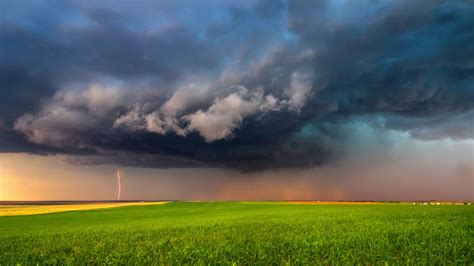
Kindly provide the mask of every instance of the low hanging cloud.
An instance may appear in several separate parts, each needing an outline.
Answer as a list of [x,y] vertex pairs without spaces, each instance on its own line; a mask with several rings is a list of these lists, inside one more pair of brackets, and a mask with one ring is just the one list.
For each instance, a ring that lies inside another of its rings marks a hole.
[[294,72],[291,79],[290,88],[285,90],[285,95],[288,99],[279,99],[271,94],[265,95],[261,87],[251,92],[243,86],[234,86],[237,91],[230,94],[222,98],[216,98],[206,110],[199,110],[187,114],[183,114],[183,110],[189,109],[187,105],[192,104],[192,99],[185,97],[184,91],[179,90],[167,101],[163,105],[159,110],[155,110],[147,113],[146,106],[135,105],[125,114],[116,119],[113,127],[122,127],[134,131],[147,131],[163,135],[172,132],[180,136],[185,136],[189,133],[195,131],[199,133],[207,142],[231,138],[235,129],[239,127],[245,118],[255,115],[265,115],[265,113],[286,110],[298,112],[303,108],[306,101],[311,94],[312,84],[312,79],[309,73],[304,73]]
[[[113,88],[102,87],[93,83],[87,90],[61,90],[56,93],[51,101],[44,105],[38,114],[26,114],[20,117],[14,124],[14,128],[22,133],[32,142],[39,144],[46,144],[59,147],[66,146],[76,146],[80,147],[84,145],[83,140],[77,136],[86,135],[91,130],[100,126],[101,118],[107,115],[115,107],[120,103],[123,102],[124,92]],[[71,136],[77,137],[72,139]]]
[[216,99],[212,105],[205,111],[199,110],[196,112],[185,116],[184,118],[189,124],[188,129],[192,131],[197,131],[204,137],[207,142],[211,142],[217,140],[231,137],[234,129],[240,126],[243,119],[259,112],[266,112],[272,108],[276,108],[276,99],[269,95],[263,99],[262,91],[258,91],[249,97],[247,89],[241,87],[238,92],[230,94],[230,95],[222,99]]
[[133,6],[104,2],[85,5],[78,2],[50,3],[49,8],[39,7],[32,1],[24,4],[2,3],[7,15],[0,28],[0,82],[3,89],[0,103],[0,150],[51,153],[82,154],[85,150],[96,158],[103,156],[115,157],[118,164],[156,167],[178,165],[224,167],[247,169],[306,167],[323,164],[336,159],[345,149],[339,145],[356,134],[345,126],[361,119],[370,124],[384,120],[378,127],[408,133],[411,138],[427,140],[448,139],[473,139],[474,81],[474,29],[474,8],[468,0],[446,1],[257,1],[244,4],[237,2],[205,2],[190,10],[180,2],[154,4],[146,1]]
[[289,100],[285,100],[284,103],[288,105],[289,109],[294,110],[298,112],[303,108],[306,102],[311,96],[313,85],[313,79],[311,73],[304,73],[294,72],[291,77],[291,81],[289,89],[285,90],[285,94],[289,96]]

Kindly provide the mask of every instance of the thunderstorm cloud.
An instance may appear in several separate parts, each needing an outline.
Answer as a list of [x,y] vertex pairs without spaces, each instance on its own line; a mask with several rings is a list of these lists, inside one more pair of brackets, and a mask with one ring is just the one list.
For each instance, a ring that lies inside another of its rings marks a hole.
[[364,148],[350,143],[356,133],[368,127],[383,139],[386,132],[399,132],[419,140],[474,140],[474,3],[468,0],[386,1],[365,0],[357,1],[332,0],[324,1],[146,1],[45,1],[7,1],[0,4],[0,151],[74,155],[76,163],[92,164],[115,163],[126,166],[165,167],[220,167],[247,170],[320,166],[345,154],[355,155]]

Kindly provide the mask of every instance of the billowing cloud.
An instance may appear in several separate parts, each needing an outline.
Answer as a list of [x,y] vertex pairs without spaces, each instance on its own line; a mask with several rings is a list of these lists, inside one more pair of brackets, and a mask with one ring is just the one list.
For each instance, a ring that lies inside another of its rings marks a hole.
[[294,72],[291,77],[290,88],[284,92],[290,97],[286,102],[290,109],[295,110],[299,112],[304,106],[306,102],[311,96],[313,84],[312,83],[312,79],[311,73],[304,73]]
[[264,99],[261,91],[257,91],[254,95],[248,96],[248,90],[242,86],[239,91],[228,96],[222,99],[216,99],[214,103],[205,111],[200,110],[184,117],[189,123],[189,130],[194,130],[199,132],[204,137],[207,142],[223,139],[231,137],[235,128],[239,127],[243,119],[247,117],[255,114],[260,111],[265,111],[275,107],[277,100],[270,95],[268,95]]
[[79,2],[47,2],[41,5],[33,1],[22,4],[7,2],[0,4],[8,14],[0,21],[0,84],[2,91],[0,108],[0,150],[50,153],[93,154],[88,161],[103,162],[100,156],[107,157],[107,162],[154,167],[181,166],[229,167],[250,170],[267,168],[310,167],[336,159],[350,149],[343,144],[357,133],[352,126],[357,121],[372,124],[387,131],[395,130],[416,139],[431,140],[447,139],[460,140],[473,138],[474,82],[474,8],[469,1],[329,1],[305,1],[205,2],[196,3],[143,1],[139,4],[113,3],[105,1],[85,5]]
[[194,112],[186,114],[184,112],[195,99],[185,95],[183,91],[179,90],[167,101],[163,105],[160,109],[147,112],[145,107],[135,105],[123,115],[116,119],[113,127],[122,127],[134,131],[146,131],[164,135],[171,132],[184,137],[189,133],[195,131],[199,133],[207,142],[231,138],[234,130],[240,126],[243,120],[247,117],[259,114],[263,115],[268,112],[275,111],[279,111],[285,108],[295,111],[299,111],[303,106],[306,98],[310,92],[311,88],[311,84],[307,84],[307,80],[301,81],[299,73],[295,72],[292,79],[291,88],[289,91],[289,99],[281,100],[276,98],[271,94],[263,95],[263,90],[259,88],[251,93],[243,86],[236,86],[237,91],[230,94],[221,99],[217,97],[212,104],[204,111],[200,109]]

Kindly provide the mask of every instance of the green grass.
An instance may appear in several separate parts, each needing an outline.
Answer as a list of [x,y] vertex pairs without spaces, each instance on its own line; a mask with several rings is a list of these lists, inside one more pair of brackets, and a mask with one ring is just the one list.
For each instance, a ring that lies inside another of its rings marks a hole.
[[474,206],[427,206],[395,204],[365,205],[313,205],[246,203],[198,203],[174,202],[162,205],[134,206],[38,215],[0,217],[0,264],[105,264],[217,264],[305,264],[346,263],[447,264],[472,264],[474,260],[473,250],[474,226]]

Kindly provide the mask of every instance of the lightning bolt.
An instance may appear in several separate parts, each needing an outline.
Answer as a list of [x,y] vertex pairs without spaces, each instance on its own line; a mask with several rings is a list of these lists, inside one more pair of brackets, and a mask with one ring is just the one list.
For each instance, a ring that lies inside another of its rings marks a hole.
[[120,170],[118,169],[116,174],[117,178],[118,189],[117,196],[117,200],[120,200],[121,194],[121,181]]

